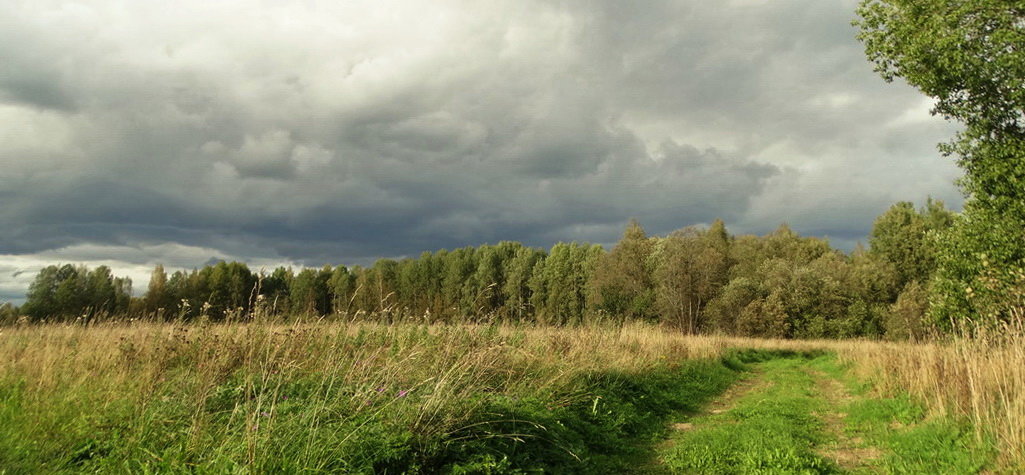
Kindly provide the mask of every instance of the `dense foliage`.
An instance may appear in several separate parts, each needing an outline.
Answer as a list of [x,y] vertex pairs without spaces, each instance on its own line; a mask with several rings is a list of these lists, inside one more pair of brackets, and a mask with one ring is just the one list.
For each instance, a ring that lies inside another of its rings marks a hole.
[[844,254],[822,239],[801,237],[785,225],[764,236],[731,236],[720,220],[707,228],[689,227],[664,236],[648,236],[637,222],[629,223],[620,242],[608,251],[594,244],[558,243],[547,252],[512,242],[424,253],[415,259],[381,259],[370,267],[281,268],[256,274],[241,262],[222,262],[189,272],[179,271],[168,276],[161,265],[154,269],[146,295],[128,302],[123,279],[114,279],[107,268],[48,267],[38,275],[23,311],[34,319],[73,319],[79,316],[128,312],[163,319],[244,319],[259,315],[312,315],[386,322],[404,321],[437,322],[493,321],[572,325],[596,321],[646,321],[692,333],[722,332],[736,335],[811,338],[891,335],[896,338],[919,338],[932,328],[925,315],[928,283],[936,266],[937,234],[949,228],[955,215],[932,200],[921,210],[906,202],[897,204],[877,219],[869,241],[871,248]]
[[1025,314],[1025,47],[1025,5],[1016,0],[864,0],[859,8],[861,36],[869,57],[886,80],[901,78],[936,100],[934,112],[964,125],[963,131],[940,149],[956,156],[965,173],[961,183],[967,199],[964,212],[941,242],[931,312],[940,323],[972,317],[996,322]]
[[85,267],[65,264],[60,266],[52,265],[42,269],[30,287],[22,312],[37,319],[72,319],[89,318],[99,315],[107,315],[127,312],[131,298],[131,279],[113,276],[109,267],[101,266],[91,270]]

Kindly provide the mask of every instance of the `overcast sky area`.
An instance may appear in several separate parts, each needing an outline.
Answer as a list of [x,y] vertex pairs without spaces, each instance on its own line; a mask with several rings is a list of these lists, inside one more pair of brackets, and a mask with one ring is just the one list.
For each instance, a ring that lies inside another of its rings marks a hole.
[[417,256],[422,251],[512,240],[546,248],[558,241],[615,242],[632,216],[653,235],[722,218],[731,232],[764,234],[785,221],[803,235],[826,237],[843,250],[865,241],[874,218],[897,200],[923,202],[930,195],[959,210],[963,199],[953,182],[961,173],[935,146],[955,133],[957,127],[929,114],[930,101],[904,84],[887,84],[874,73],[854,35],[855,0],[608,1],[282,1],[71,2],[0,0],[0,300],[19,302],[41,266],[58,263],[103,264],[132,277],[139,296],[155,263],[171,270],[198,267],[213,258],[247,261],[254,270],[282,265],[365,264],[379,257]]

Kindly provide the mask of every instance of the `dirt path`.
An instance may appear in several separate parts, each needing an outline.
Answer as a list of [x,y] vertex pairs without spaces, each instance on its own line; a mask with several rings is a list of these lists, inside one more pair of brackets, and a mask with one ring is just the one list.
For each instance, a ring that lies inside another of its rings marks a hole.
[[713,414],[719,414],[727,412],[735,407],[738,400],[755,391],[761,391],[766,389],[774,383],[765,379],[760,371],[755,373],[730,387],[725,393],[710,404],[702,413]]
[[669,424],[670,437],[660,442],[654,447],[655,451],[650,458],[632,469],[630,473],[641,474],[669,474],[674,472],[664,464],[657,454],[671,448],[675,442],[672,435],[693,429],[694,425],[691,421],[698,417],[716,414],[721,414],[728,411],[734,407],[737,401],[752,392],[770,386],[771,382],[764,380],[759,372],[753,372],[751,375],[735,383],[720,396],[696,413],[691,414],[679,421]]
[[847,415],[843,410],[854,399],[840,381],[826,373],[818,370],[813,369],[808,372],[816,380],[816,389],[818,397],[823,401],[822,409],[813,414],[820,418],[825,424],[826,431],[833,436],[834,441],[818,447],[818,453],[824,457],[833,461],[843,470],[858,472],[871,471],[874,464],[881,457],[882,453],[879,449],[868,445],[861,437],[849,435],[845,429],[845,419]]
[[698,413],[672,425],[670,439],[658,445],[659,461],[639,468],[638,473],[737,473],[760,472],[799,473],[876,473],[881,468],[877,462],[883,452],[846,431],[846,409],[853,400],[843,385],[832,373],[832,360],[827,357],[788,357],[752,364],[752,373]]
[[925,413],[908,398],[853,392],[845,384],[846,372],[833,355],[795,355],[750,363],[748,376],[697,412],[672,424],[668,440],[655,444],[651,458],[637,464],[634,473],[986,473],[987,447],[975,445],[956,421],[924,419]]

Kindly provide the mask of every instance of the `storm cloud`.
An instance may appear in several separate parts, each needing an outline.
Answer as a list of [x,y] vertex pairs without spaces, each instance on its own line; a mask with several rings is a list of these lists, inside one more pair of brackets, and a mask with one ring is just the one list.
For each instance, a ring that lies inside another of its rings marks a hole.
[[513,240],[544,247],[561,240],[614,241],[631,216],[655,234],[722,217],[733,232],[764,232],[785,221],[801,233],[826,236],[847,248],[867,233],[873,218],[894,201],[936,197],[959,206],[955,167],[934,150],[955,128],[929,115],[929,102],[905,85],[884,83],[873,73],[851,28],[855,1],[651,1],[638,7],[619,1],[357,2],[63,2],[14,0],[0,7],[0,248],[0,298],[16,299],[40,265],[54,261],[104,263],[145,280],[143,270],[160,261],[172,269],[196,266],[213,257],[267,264],[360,263],[441,248]]

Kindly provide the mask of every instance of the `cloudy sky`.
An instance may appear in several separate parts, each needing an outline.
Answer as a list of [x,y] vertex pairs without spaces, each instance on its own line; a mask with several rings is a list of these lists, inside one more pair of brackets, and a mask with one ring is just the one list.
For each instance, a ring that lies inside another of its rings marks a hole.
[[904,84],[886,84],[873,73],[854,34],[854,0],[595,1],[571,0],[407,1],[403,0],[171,2],[0,0],[0,300],[19,301],[40,266],[60,262],[104,264],[133,277],[138,294],[156,262],[172,269],[198,267],[212,258],[245,260],[257,268],[284,264],[365,263],[377,257],[415,256],[422,251],[509,240],[547,247],[557,241],[614,242],[631,216],[657,234],[721,217],[734,233],[765,233],[784,221],[803,234],[827,237],[836,245],[848,249],[868,234],[873,218],[897,200],[924,201],[930,194],[959,209],[958,169],[934,148],[956,128],[929,115],[930,101]]

